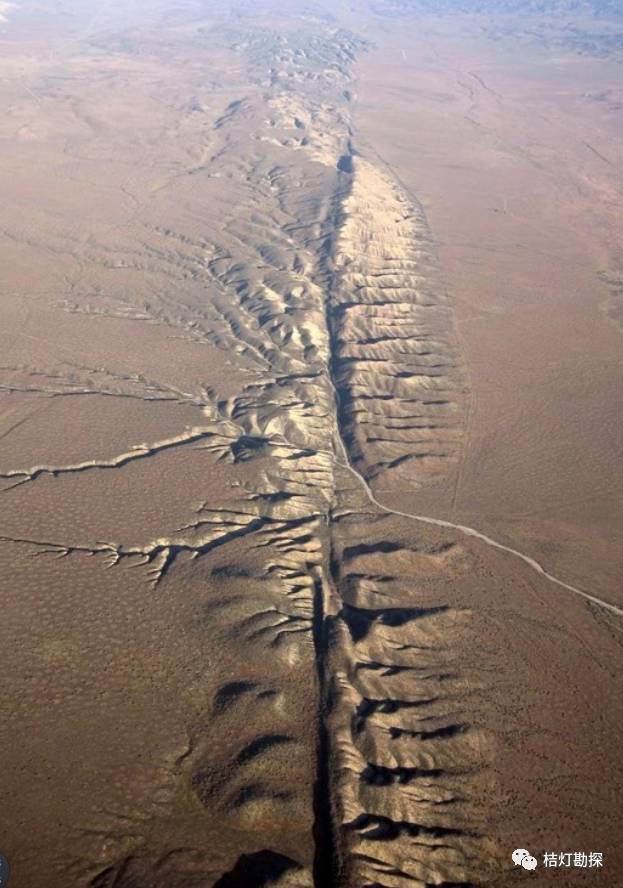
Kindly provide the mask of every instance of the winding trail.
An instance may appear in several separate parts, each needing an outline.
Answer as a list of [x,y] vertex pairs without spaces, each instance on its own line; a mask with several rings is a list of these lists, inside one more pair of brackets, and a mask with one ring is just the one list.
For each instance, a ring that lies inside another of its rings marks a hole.
[[623,616],[623,608],[603,600],[567,583],[550,573],[535,559],[490,537],[474,528],[442,519],[397,510],[385,505],[376,498],[367,480],[352,464],[341,431],[339,421],[339,410],[340,398],[330,372],[326,375],[333,394],[335,409],[335,433],[339,449],[343,457],[343,462],[336,460],[337,464],[348,471],[359,481],[365,492],[369,501],[384,512],[426,524],[455,530],[466,536],[476,539],[490,547],[510,554],[521,560],[536,572],[552,583],[594,604],[598,605],[619,616]]

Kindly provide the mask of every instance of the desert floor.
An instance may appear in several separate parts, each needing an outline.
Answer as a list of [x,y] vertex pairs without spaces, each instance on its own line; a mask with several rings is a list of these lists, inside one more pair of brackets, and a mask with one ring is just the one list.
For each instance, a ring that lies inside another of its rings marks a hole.
[[[623,606],[622,342],[623,328],[621,56],[609,21],[492,15],[430,15],[424,2],[250,4],[156,0],[101,5],[23,1],[0,11],[0,189],[0,591],[2,606],[0,754],[3,766],[0,844],[16,888],[401,888],[420,886],[616,886],[621,866]],[[546,852],[601,852],[603,867],[543,867]],[[540,863],[536,874],[512,865],[513,848],[528,848]]]

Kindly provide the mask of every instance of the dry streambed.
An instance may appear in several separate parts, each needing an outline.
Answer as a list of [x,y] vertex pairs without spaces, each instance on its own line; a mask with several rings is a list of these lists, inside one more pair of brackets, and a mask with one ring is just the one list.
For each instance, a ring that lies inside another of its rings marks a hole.
[[[147,222],[142,235],[128,239],[122,257],[112,246],[93,240],[84,261],[109,285],[97,295],[57,301],[57,310],[98,325],[119,322],[159,328],[193,348],[220,351],[237,364],[244,383],[221,394],[218,385],[182,386],[108,367],[12,367],[3,390],[47,399],[98,397],[178,404],[197,416],[176,433],[132,443],[115,453],[2,465],[3,495],[16,504],[15,529],[2,539],[41,556],[75,559],[90,555],[102,569],[133,567],[159,595],[195,574],[217,591],[201,610],[200,630],[225,642],[230,666],[193,725],[174,770],[193,804],[220,823],[231,863],[217,875],[218,860],[199,858],[220,884],[340,885],[469,884],[472,864],[487,843],[474,802],[487,742],[470,723],[464,700],[466,681],[454,661],[453,641],[470,615],[438,595],[419,601],[418,576],[440,578],[454,567],[456,543],[433,534],[405,542],[395,536],[399,528],[372,506],[351,474],[340,466],[344,442],[349,460],[370,482],[427,486],[454,473],[461,441],[464,385],[446,300],[440,295],[427,220],[387,172],[359,154],[349,123],[351,65],[362,42],[348,33],[327,28],[278,36],[252,28],[225,36],[248,67],[248,94],[229,101],[211,123],[210,176],[237,181],[238,199],[202,236]],[[80,497],[84,482],[106,485],[106,474],[137,473],[151,486],[161,471],[176,472],[175,454],[188,452],[231,479],[228,498],[208,496],[178,525],[163,526],[155,536],[108,539],[60,520],[44,537],[19,507],[44,484],[47,496]],[[137,850],[114,857],[89,877],[91,886],[143,884],[198,884],[206,869],[180,852],[177,875],[147,838]],[[116,282],[120,272],[130,281],[137,273],[160,280],[148,300],[130,300]],[[295,854],[282,833],[303,837]]]
[[[11,452],[0,468],[4,502],[11,505],[1,542],[41,563],[106,577],[133,601],[154,601],[156,638],[168,638],[159,657],[179,643],[165,636],[175,618],[191,666],[171,707],[179,742],[164,755],[155,788],[150,784],[110,823],[110,812],[96,811],[96,827],[82,825],[80,849],[54,856],[54,885],[254,887],[381,888],[482,883],[495,871],[497,850],[486,819],[494,744],[477,713],[487,686],[486,664],[464,658],[479,646],[474,634],[474,582],[492,583],[488,559],[451,527],[424,527],[381,508],[369,493],[452,486],[458,468],[465,427],[465,375],[424,212],[400,184],[358,144],[351,118],[353,63],[366,44],[351,33],[312,19],[282,32],[246,25],[211,26],[210,43],[231,68],[214,71],[218,108],[171,87],[167,137],[194,135],[192,157],[149,179],[120,252],[117,227],[93,233],[85,246],[68,239],[60,247],[46,230],[28,236],[30,247],[74,253],[89,287],[74,285],[52,308],[75,337],[128,337],[107,361],[52,363],[47,352],[25,365],[15,361],[3,368],[2,394],[56,405],[70,428],[86,399],[107,399],[147,410],[166,409],[166,432],[136,439],[133,424],[124,429],[123,447],[90,450],[87,435],[67,450]],[[140,43],[151,60],[180,59],[186,38],[173,29],[165,43],[156,28]],[[138,64],[136,33],[100,35],[92,44]],[[125,498],[133,501],[113,535],[109,508]],[[136,340],[136,367],[129,369],[122,360]],[[177,200],[161,206],[151,198],[170,190]],[[204,53],[206,34],[198,29],[193,38]]]

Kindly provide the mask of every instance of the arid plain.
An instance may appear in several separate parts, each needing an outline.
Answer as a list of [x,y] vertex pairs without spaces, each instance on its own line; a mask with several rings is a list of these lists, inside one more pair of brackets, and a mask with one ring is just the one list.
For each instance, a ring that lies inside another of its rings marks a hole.
[[[101,4],[24,1],[4,9],[0,32],[0,188],[0,427],[2,638],[2,853],[9,859],[16,888],[391,888],[521,884],[615,888],[621,881],[623,607],[622,338],[623,25],[611,8],[542,2],[519,14],[514,5],[411,2],[254,4],[164,0]],[[602,852],[601,868],[542,867],[545,852]],[[513,848],[526,847],[540,860],[536,873],[512,865]]]

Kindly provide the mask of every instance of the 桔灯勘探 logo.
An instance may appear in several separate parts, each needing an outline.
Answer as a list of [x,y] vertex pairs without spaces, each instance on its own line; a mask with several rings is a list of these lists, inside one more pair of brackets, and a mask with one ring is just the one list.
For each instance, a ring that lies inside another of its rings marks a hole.
[[[548,851],[543,854],[542,865],[546,868],[600,868],[604,866],[604,852],[586,851],[568,851],[554,852]],[[538,865],[537,859],[525,848],[517,848],[512,853],[512,859],[515,866],[520,866],[527,870],[532,871],[536,869]]]
[[537,859],[531,855],[529,851],[525,849],[515,849],[512,854],[512,858],[515,865],[520,866],[527,870],[534,870],[537,866]]

